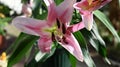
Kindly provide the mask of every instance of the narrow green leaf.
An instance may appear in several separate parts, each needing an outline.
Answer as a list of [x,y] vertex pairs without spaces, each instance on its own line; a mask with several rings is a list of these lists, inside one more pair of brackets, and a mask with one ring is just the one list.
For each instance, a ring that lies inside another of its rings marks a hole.
[[89,31],[85,29],[81,30],[81,32],[82,32],[84,37],[85,37],[88,42],[90,42],[90,43],[101,56],[106,57],[107,53],[106,52],[106,47],[104,42],[101,38],[97,31],[96,31],[92,29],[92,31]]
[[82,32],[77,31],[79,32],[75,32],[74,35],[78,41],[80,45],[84,56],[84,60],[85,62],[88,66],[89,67],[96,67],[89,53],[88,49],[87,44],[82,34],[80,33]]
[[[101,56],[105,59],[107,58],[106,55],[107,57],[107,52],[105,43],[99,33],[97,27],[98,26],[94,23],[93,27],[91,31],[88,31],[85,29],[81,31],[86,39],[86,41],[87,39],[90,43]],[[109,63],[107,59],[106,62],[108,62]]]
[[102,11],[97,10],[93,12],[95,13],[94,14],[105,26],[110,30],[114,37],[116,37],[119,42],[120,42],[120,38],[117,33],[113,27],[110,23],[111,23],[109,19],[103,14],[105,13],[100,12]]
[[92,36],[92,40],[94,37],[94,42],[98,42],[95,44],[91,44],[94,45],[98,45],[96,49],[99,49],[96,51],[100,52],[98,53],[104,57],[108,56],[107,55],[107,52],[105,43],[101,36],[100,35],[97,28],[97,24],[96,26],[95,22],[92,30],[91,33],[93,37]]
[[28,34],[21,33],[19,37],[17,39],[13,44],[13,46],[14,46],[16,47],[11,49],[14,49],[12,54],[9,58],[8,63],[8,67],[11,67],[18,62],[24,57],[26,52],[29,51],[29,50],[39,37],[38,37],[31,35],[26,35]]

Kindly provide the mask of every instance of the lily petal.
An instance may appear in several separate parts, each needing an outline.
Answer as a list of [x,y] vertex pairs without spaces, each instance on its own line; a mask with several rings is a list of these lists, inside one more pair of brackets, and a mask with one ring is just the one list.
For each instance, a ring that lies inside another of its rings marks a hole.
[[41,37],[38,41],[38,45],[39,49],[43,52],[50,52],[51,48],[52,42],[51,38],[48,36],[43,36],[45,37]]
[[42,33],[42,28],[46,27],[47,26],[46,21],[42,20],[38,20],[30,18],[20,17],[15,17],[17,18],[13,19],[12,23],[15,27],[16,25],[16,28],[20,29],[21,31],[26,33],[29,34],[33,35],[40,36],[40,33],[41,35],[45,33],[43,31]]
[[[112,1],[113,0],[102,0],[101,3],[93,7],[93,10],[96,10],[101,8],[105,5]],[[91,2],[91,4],[92,4],[92,3]]]
[[72,33],[80,30],[84,28],[85,27],[84,22],[79,22],[79,23],[72,25],[67,28],[68,30],[68,31],[72,32]]
[[44,0],[44,1],[48,8],[48,14],[47,18],[48,22],[48,26],[49,24],[50,26],[54,24],[57,16],[56,17],[56,12],[55,8],[56,6],[53,0]]
[[98,9],[102,7],[106,4],[110,2],[112,0],[83,0],[79,2],[78,2],[73,5],[74,8],[78,9],[82,17],[82,21],[84,22],[85,26],[88,30],[91,30],[92,29],[93,21],[93,12],[92,14],[93,11]]
[[[59,20],[63,23],[67,23],[69,26],[72,16],[73,10],[73,8],[74,10],[73,5],[76,1],[77,0],[64,0],[60,5],[56,7],[57,14],[59,18]],[[64,8],[63,9],[63,7],[64,7]]]
[[65,39],[64,39],[60,42],[58,43],[65,48],[67,50],[80,61],[83,61],[83,55],[79,45],[77,41],[72,34],[67,34],[65,35]]
[[99,0],[94,0],[96,1],[90,0],[83,0],[79,2],[78,2],[73,5],[73,7],[79,10],[80,11],[90,11],[91,12],[95,10],[99,9],[111,1],[113,0],[101,0],[103,1]]
[[84,21],[85,27],[89,30],[91,30],[93,25],[93,13],[88,11],[85,11],[81,14],[82,18],[83,23]]
[[91,4],[93,0],[88,0],[89,6]]

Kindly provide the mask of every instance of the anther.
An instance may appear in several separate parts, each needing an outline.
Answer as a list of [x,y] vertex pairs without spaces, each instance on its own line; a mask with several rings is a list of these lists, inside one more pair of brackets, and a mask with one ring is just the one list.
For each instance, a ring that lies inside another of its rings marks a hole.
[[58,19],[57,20],[57,25],[59,29],[60,27],[60,23]]
[[62,33],[65,34],[66,32],[66,28],[64,24],[62,24]]
[[67,44],[69,43],[66,41],[66,37],[63,36],[62,38],[64,43]]
[[55,40],[55,36],[53,32],[52,33],[52,39],[53,43]]

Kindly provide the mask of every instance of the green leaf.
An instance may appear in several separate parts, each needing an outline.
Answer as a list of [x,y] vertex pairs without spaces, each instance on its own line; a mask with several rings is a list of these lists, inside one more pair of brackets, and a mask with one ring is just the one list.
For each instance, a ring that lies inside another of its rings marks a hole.
[[55,53],[53,55],[43,62],[39,62],[41,61],[37,62],[33,59],[31,63],[27,66],[25,67],[70,67],[71,65],[69,60],[67,51],[63,48],[57,48],[55,51]]
[[120,42],[120,38],[117,33],[113,27],[110,23],[111,23],[109,19],[103,14],[105,13],[100,12],[102,11],[97,10],[95,12],[94,10],[94,15],[107,27],[113,35],[115,37],[116,37],[119,42]]
[[71,66],[69,58],[67,52],[64,48],[58,48],[56,51],[54,57],[53,55],[54,61],[54,67],[70,67]]
[[13,43],[11,48],[14,49],[10,57],[9,58],[8,63],[8,67],[11,67],[18,62],[25,56],[26,52],[30,50],[30,49],[39,37],[35,36],[22,33],[20,35],[14,43]]
[[4,23],[8,22],[12,20],[12,18],[8,17],[4,17],[6,18],[0,18],[0,23]]
[[72,67],[76,67],[77,60],[74,56],[70,54],[70,61],[72,65]]
[[88,49],[87,44],[82,34],[80,34],[82,33],[78,31],[78,32],[73,33],[76,38],[78,41],[80,45],[84,56],[84,60],[87,65],[89,66],[87,67],[96,67],[89,53]]
[[44,62],[46,60],[54,54],[56,48],[54,43],[52,46],[51,52],[49,53],[43,53],[40,51],[36,54],[35,58],[36,62]]
[[[105,43],[99,33],[97,27],[98,26],[94,23],[93,27],[91,31],[89,31],[85,29],[81,31],[86,39],[86,40],[90,42],[90,43],[101,56],[105,58],[103,59],[107,59],[106,55],[107,57],[107,52]],[[109,61],[107,60],[106,60],[107,62]]]
[[5,18],[0,18],[0,34],[5,35],[5,32],[6,34],[4,27],[5,29],[5,27],[12,18],[7,17]]
[[96,35],[97,34],[93,32],[95,31],[89,31],[85,29],[80,31],[82,32],[84,37],[85,37],[88,42],[90,42],[90,43],[101,56],[106,57],[106,47],[104,41],[101,40],[101,38],[100,39],[100,41],[98,37],[100,37],[98,34]]
[[92,38],[91,38],[95,43],[92,44],[92,41],[91,43],[93,46],[96,45],[98,46],[94,48],[99,52],[99,53],[101,56],[106,57],[107,56],[107,52],[105,43],[101,36],[100,35],[97,28],[97,24],[96,26],[95,22],[92,30],[90,33],[92,34]]
[[35,4],[35,7],[33,9],[33,17],[39,19],[43,20],[44,19],[46,18],[47,14],[47,9],[45,4],[43,0],[34,0]]
[[43,63],[54,54],[56,47],[55,47],[57,43],[55,41],[52,45],[52,49],[51,49],[50,53],[43,53],[39,50],[36,50],[36,52],[32,59],[24,65],[26,66],[24,67],[36,67],[41,65],[41,63]]
[[58,5],[60,4],[60,3],[64,1],[65,0],[54,0],[57,6]]

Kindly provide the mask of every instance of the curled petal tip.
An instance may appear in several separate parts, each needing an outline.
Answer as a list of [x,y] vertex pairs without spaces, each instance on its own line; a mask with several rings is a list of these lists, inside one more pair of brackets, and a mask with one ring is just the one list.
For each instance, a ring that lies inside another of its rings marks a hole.
[[82,62],[84,61],[83,55],[82,55],[78,58],[77,59]]
[[80,61],[83,62],[84,60],[85,59],[81,58]]

